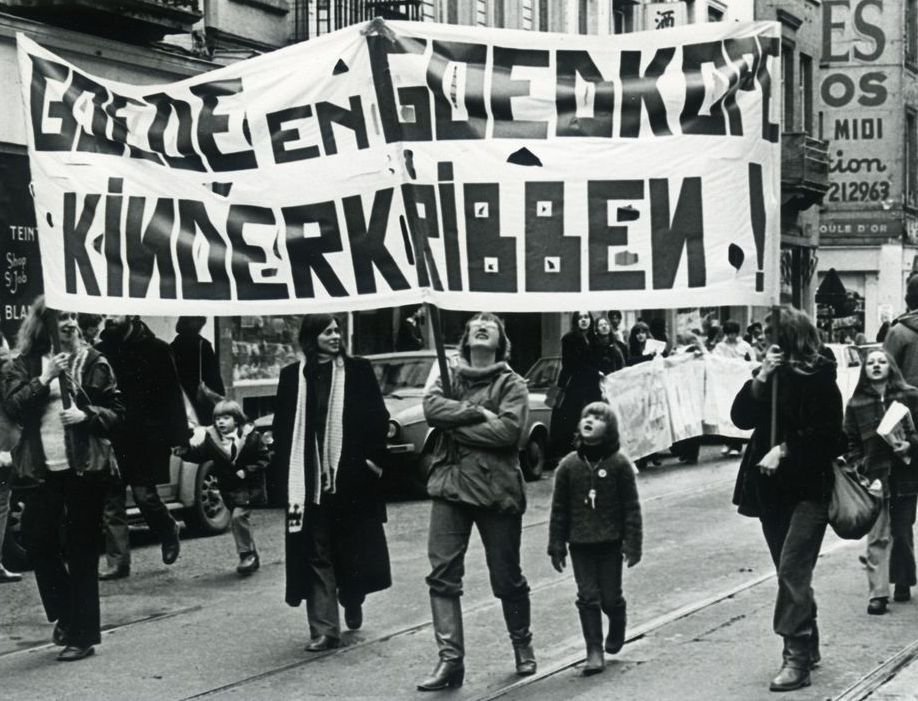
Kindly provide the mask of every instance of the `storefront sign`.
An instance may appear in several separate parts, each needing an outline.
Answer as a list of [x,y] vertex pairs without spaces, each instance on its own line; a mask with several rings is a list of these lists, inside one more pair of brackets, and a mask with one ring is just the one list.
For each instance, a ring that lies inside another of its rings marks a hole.
[[894,166],[900,157],[896,145],[900,139],[902,114],[899,83],[901,70],[889,70],[902,48],[898,39],[902,31],[902,6],[897,3],[884,3],[880,0],[834,0],[822,4],[823,49],[821,61],[827,64],[819,90],[825,126],[823,137],[830,142],[829,188],[823,203],[831,213],[887,209],[900,198],[903,185],[902,170]]
[[563,35],[376,20],[170,85],[138,86],[97,79],[20,35],[19,54],[47,298],[54,307],[95,307],[112,313],[183,314],[249,314],[362,309],[430,300],[446,308],[561,311],[581,307],[650,307],[772,303],[777,296],[780,198],[778,106],[780,35],[778,23],[713,24],[611,37]]
[[34,210],[29,192],[29,163],[27,155],[0,153],[0,215],[0,236],[3,242],[0,246],[0,312],[0,330],[12,347],[20,323],[25,316],[29,305],[42,291],[42,268]]
[[897,219],[879,219],[823,218],[819,226],[820,236],[829,240],[833,237],[874,237],[884,240],[892,238],[900,238],[904,231],[902,221]]

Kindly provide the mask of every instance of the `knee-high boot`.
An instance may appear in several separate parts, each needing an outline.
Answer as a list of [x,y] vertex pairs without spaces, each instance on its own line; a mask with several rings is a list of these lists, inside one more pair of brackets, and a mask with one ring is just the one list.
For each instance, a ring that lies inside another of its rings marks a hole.
[[502,599],[502,608],[507,628],[513,647],[517,674],[521,676],[528,676],[536,673],[537,666],[533,648],[531,643],[532,637],[530,629],[530,601],[528,593],[523,597],[512,599]]
[[623,600],[623,602],[613,607],[608,615],[609,619],[609,631],[605,643],[605,651],[611,654],[619,653],[624,644],[625,640],[627,616],[626,613],[626,604]]
[[579,613],[587,654],[586,661],[583,671],[583,675],[592,675],[603,671],[604,667],[603,642],[602,615],[598,609],[579,608]]
[[419,691],[432,691],[461,686],[464,680],[464,643],[461,602],[459,597],[443,597],[431,593],[430,598],[434,632],[439,651],[439,660],[432,674],[417,685]]

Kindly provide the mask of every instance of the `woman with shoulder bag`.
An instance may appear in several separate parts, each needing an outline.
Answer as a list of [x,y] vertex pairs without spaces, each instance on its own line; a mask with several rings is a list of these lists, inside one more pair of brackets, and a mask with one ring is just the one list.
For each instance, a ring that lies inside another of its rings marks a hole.
[[102,544],[101,521],[107,481],[117,475],[117,466],[108,436],[123,419],[125,408],[110,365],[99,352],[83,343],[75,314],[59,313],[60,352],[53,353],[43,297],[38,298],[19,329],[17,355],[4,369],[2,387],[3,408],[23,429],[12,456],[20,479],[35,486],[28,490],[22,525],[25,543],[34,566],[37,585],[48,620],[55,623],[52,642],[65,648],[56,658],[61,661],[75,661],[89,657],[100,640],[100,610],[96,560]]
[[[895,583],[894,600],[901,602],[910,600],[910,587],[916,584],[916,570],[913,529],[918,501],[918,471],[914,464],[907,464],[918,445],[918,433],[914,428],[914,418],[918,409],[918,389],[906,383],[899,368],[890,354],[880,348],[868,353],[862,366],[858,382],[846,408],[844,425],[848,441],[848,463],[863,465],[862,473],[870,480],[879,479],[883,485],[884,502],[880,515],[868,535],[866,556],[863,560],[867,570],[869,593],[868,614],[881,615],[887,612],[890,580]],[[904,440],[893,447],[877,434],[877,429],[887,410],[895,400],[906,406],[913,418]]]
[[[769,687],[773,691],[787,691],[810,685],[810,670],[820,659],[812,577],[828,522],[828,508],[833,482],[832,462],[843,451],[845,442],[842,427],[842,399],[836,383],[836,365],[822,345],[814,324],[803,311],[781,306],[779,319],[770,320],[778,325],[778,344],[770,347],[755,378],[745,383],[736,397],[731,410],[732,422],[742,430],[754,429],[737,477],[734,500],[740,514],[759,518],[777,573],[778,589],[773,622],[774,631],[784,639],[783,665]],[[777,445],[771,446],[773,385],[777,381],[776,430]]]

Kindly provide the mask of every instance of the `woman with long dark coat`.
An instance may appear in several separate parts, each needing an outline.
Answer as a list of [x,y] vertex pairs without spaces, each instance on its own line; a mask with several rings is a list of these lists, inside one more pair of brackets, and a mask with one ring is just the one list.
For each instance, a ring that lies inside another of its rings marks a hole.
[[339,601],[343,605],[347,627],[354,630],[362,626],[362,605],[366,594],[391,587],[390,565],[384,530],[386,511],[379,484],[389,416],[369,361],[345,354],[337,318],[327,314],[312,314],[303,317],[299,338],[304,359],[285,367],[280,374],[274,420],[275,458],[286,477],[288,506],[285,543],[286,563],[286,602],[293,607],[305,600],[311,639],[305,650],[315,652],[340,646]]
[[[25,542],[33,563],[39,594],[48,620],[55,623],[51,641],[65,648],[56,658],[61,661],[79,661],[93,654],[95,645],[100,643],[100,605],[96,563],[102,540],[102,514],[107,482],[114,479],[117,469],[109,437],[123,419],[126,410],[109,362],[96,350],[82,342],[75,313],[61,313],[58,325],[61,341],[60,352],[54,353],[46,324],[44,299],[40,298],[32,306],[18,333],[17,356],[3,368],[2,396],[4,409],[23,429],[12,455],[19,480],[32,486],[27,491],[22,527]],[[69,406],[64,408],[64,398],[70,394]]]
[[[815,597],[812,587],[813,574],[828,521],[828,504],[833,482],[832,461],[846,448],[842,424],[842,399],[836,381],[836,365],[820,342],[816,327],[805,313],[790,307],[781,307],[777,346],[770,347],[755,378],[745,383],[734,400],[730,418],[739,429],[754,430],[741,463],[733,498],[740,514],[760,519],[763,533],[777,571],[778,589],[773,622],[774,632],[784,638],[783,665],[770,685],[771,691],[787,691],[810,685],[810,670],[820,659]],[[777,382],[776,446],[771,446],[772,383]]]
[[563,391],[563,397],[559,405],[555,407],[551,415],[550,428],[551,455],[558,460],[571,451],[575,431],[583,407],[590,403],[601,399],[600,377],[594,345],[595,330],[593,315],[587,311],[573,312],[571,319],[571,329],[561,338],[561,368],[557,382],[558,387]]

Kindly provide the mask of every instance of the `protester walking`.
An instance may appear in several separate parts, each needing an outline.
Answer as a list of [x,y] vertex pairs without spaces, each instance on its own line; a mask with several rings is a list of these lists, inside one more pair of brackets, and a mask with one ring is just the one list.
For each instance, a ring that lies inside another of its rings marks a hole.
[[366,359],[346,355],[337,318],[327,314],[304,315],[298,337],[304,359],[285,367],[280,373],[273,429],[276,462],[286,479],[288,499],[285,545],[286,571],[286,603],[294,607],[305,601],[311,640],[305,650],[318,653],[341,645],[338,601],[344,606],[345,622],[349,629],[360,629],[363,619],[362,607],[366,594],[391,587],[390,564],[384,529],[386,510],[379,483],[389,416],[370,363]]
[[170,345],[180,385],[195,413],[198,425],[207,426],[213,424],[213,410],[216,403],[223,399],[225,389],[218,362],[212,344],[200,334],[206,323],[206,318],[198,316],[183,316],[178,318],[175,327],[176,335]]
[[593,339],[593,348],[594,362],[598,370],[603,376],[622,369],[625,365],[625,358],[612,332],[612,325],[607,317],[599,317],[596,321],[596,333]]
[[118,470],[109,438],[124,417],[125,409],[110,363],[97,351],[82,342],[75,314],[61,313],[57,316],[61,351],[54,354],[42,296],[31,307],[19,330],[16,357],[4,367],[2,385],[3,409],[22,426],[22,435],[14,453],[18,478],[29,487],[21,527],[34,569],[37,586],[48,621],[55,622],[51,640],[65,649],[56,658],[61,661],[78,661],[93,654],[95,645],[100,643],[100,608],[97,571],[106,483],[114,478]]
[[264,494],[264,472],[270,463],[270,453],[261,435],[248,420],[241,407],[235,400],[221,400],[213,409],[213,426],[196,428],[189,442],[188,448],[180,448],[176,451],[185,461],[200,463],[210,461],[217,479],[220,495],[231,516],[230,524],[239,560],[236,570],[239,575],[250,575],[259,569],[260,564],[251,521],[251,504]]
[[560,401],[553,409],[550,421],[550,454],[553,459],[559,459],[570,451],[581,411],[586,404],[601,399],[600,382],[601,378],[595,353],[595,341],[594,318],[588,310],[572,313],[570,330],[561,338],[561,367],[557,382],[562,394]]
[[[740,324],[732,320],[728,320],[723,323],[723,330],[724,338],[715,345],[713,354],[727,359],[750,361],[754,359],[755,352],[750,344],[740,337]],[[730,457],[737,457],[741,456],[743,443],[742,439],[727,438],[721,451],[723,455]]]
[[637,321],[631,328],[629,335],[628,352],[628,363],[633,366],[644,362],[651,361],[656,354],[656,351],[647,352],[647,341],[651,339],[649,327],[642,321]]
[[889,353],[901,371],[906,383],[914,387],[918,387],[918,275],[912,275],[907,282],[905,300],[908,311],[893,321],[882,341],[884,349]]
[[[918,403],[918,389],[907,384],[891,355],[882,349],[868,352],[861,369],[858,382],[846,407],[844,426],[848,441],[846,460],[870,480],[879,479],[883,485],[884,501],[881,513],[867,537],[865,562],[869,589],[868,614],[881,615],[887,612],[890,580],[895,584],[894,599],[900,603],[911,599],[910,588],[916,584],[916,570],[913,530],[918,502],[918,473],[912,459],[918,452],[918,432],[914,428]],[[876,432],[878,427],[893,401],[904,405],[912,417],[912,424],[905,433],[906,441],[898,441],[894,448]]]
[[[778,320],[778,344],[770,348],[754,378],[744,384],[733,403],[731,417],[737,428],[754,430],[742,460],[733,497],[741,515],[760,518],[763,533],[777,571],[778,589],[773,622],[774,631],[784,639],[783,666],[771,683],[771,691],[786,691],[809,685],[811,669],[820,659],[815,597],[811,581],[827,524],[833,459],[844,450],[845,439],[842,427],[842,399],[836,383],[836,365],[822,346],[815,326],[805,312],[782,306]],[[777,381],[776,444],[771,446],[772,387]]]
[[[12,457],[11,453],[19,438],[19,428],[6,414],[0,401],[0,557],[2,557],[4,543],[10,510],[12,475]],[[7,570],[0,561],[0,583],[12,583],[21,581],[22,577],[20,573]],[[9,359],[10,351],[5,337],[0,332],[0,372]]]
[[[593,402],[583,409],[575,442],[576,450],[564,458],[556,471],[549,526],[548,553],[555,571],[564,572],[569,544],[572,564],[578,592],[576,601],[587,653],[583,674],[588,675],[601,672],[605,664],[603,650],[612,654],[619,652],[624,644],[626,625],[626,603],[622,591],[622,557],[631,568],[642,558],[642,517],[633,466],[620,450],[617,418],[609,405],[603,402]],[[609,630],[603,647],[602,612],[609,618]]]
[[528,415],[528,391],[524,380],[507,365],[511,345],[501,319],[483,311],[467,321],[460,345],[460,359],[450,378],[438,378],[425,396],[423,406],[428,423],[439,432],[428,479],[428,491],[432,499],[428,544],[431,571],[426,580],[429,588],[434,632],[440,656],[433,673],[418,684],[418,690],[433,691],[462,685],[464,678],[464,638],[460,598],[463,592],[464,559],[474,524],[483,542],[493,595],[501,600],[504,619],[513,648],[517,675],[533,675],[536,671],[536,661],[531,641],[529,585],[520,568],[522,517],[526,504],[519,454]]
[[97,349],[103,353],[113,368],[126,405],[125,419],[120,429],[112,437],[121,473],[121,483],[113,483],[106,498],[104,514],[105,546],[107,564],[100,574],[102,581],[130,576],[130,547],[126,508],[126,485],[131,488],[135,502],[147,524],[161,542],[163,563],[169,565],[176,561],[180,551],[179,526],[159,497],[156,485],[168,481],[171,449],[185,445],[190,434],[181,389],[169,346],[155,335],[137,316],[108,316]]

